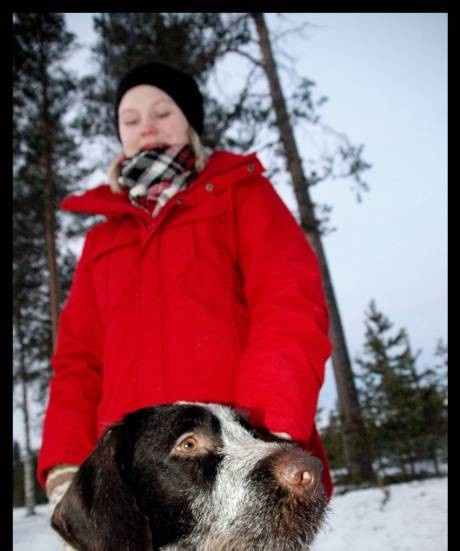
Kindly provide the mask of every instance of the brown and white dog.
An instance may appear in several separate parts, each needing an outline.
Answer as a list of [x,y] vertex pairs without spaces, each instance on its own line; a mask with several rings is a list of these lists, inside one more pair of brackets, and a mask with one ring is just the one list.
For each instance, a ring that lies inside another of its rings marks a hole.
[[243,415],[228,407],[214,404],[179,403],[142,409],[127,415],[120,423],[109,428],[94,451],[80,467],[71,485],[52,515],[52,526],[76,549],[86,551],[307,551],[327,511],[327,499],[321,483],[321,462],[295,444],[252,427]]

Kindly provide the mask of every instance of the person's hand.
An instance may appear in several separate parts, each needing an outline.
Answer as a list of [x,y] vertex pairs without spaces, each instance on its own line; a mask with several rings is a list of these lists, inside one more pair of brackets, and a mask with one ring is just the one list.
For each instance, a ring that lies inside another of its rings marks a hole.
[[48,472],[46,483],[46,493],[51,509],[51,514],[53,513],[56,506],[62,498],[69,486],[78,467],[73,465],[57,465]]
[[[52,516],[55,508],[62,498],[67,490],[78,468],[77,466],[71,465],[58,465],[49,471],[46,481],[46,494],[49,502],[50,510],[50,516]],[[68,544],[59,536],[64,551],[77,551]]]

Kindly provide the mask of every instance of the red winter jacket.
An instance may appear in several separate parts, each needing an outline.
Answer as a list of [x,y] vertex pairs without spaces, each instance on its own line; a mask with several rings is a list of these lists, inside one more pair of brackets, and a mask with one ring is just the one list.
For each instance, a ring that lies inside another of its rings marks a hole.
[[93,448],[107,425],[119,420],[126,413],[141,407],[180,400],[225,403],[249,410],[253,420],[275,432],[286,432],[325,462],[323,478],[329,495],[332,490],[326,457],[314,423],[319,391],[323,382],[325,362],[332,350],[327,336],[328,319],[317,260],[295,220],[263,173],[264,169],[255,155],[243,156],[221,151],[213,153],[205,169],[190,186],[173,197],[155,219],[130,204],[125,194],[114,194],[107,184],[64,200],[62,209],[106,215],[107,220],[89,229],[67,301],[61,313],[56,351],[52,359],[53,372],[38,464],[38,481],[44,486],[47,470],[58,464],[80,464]]

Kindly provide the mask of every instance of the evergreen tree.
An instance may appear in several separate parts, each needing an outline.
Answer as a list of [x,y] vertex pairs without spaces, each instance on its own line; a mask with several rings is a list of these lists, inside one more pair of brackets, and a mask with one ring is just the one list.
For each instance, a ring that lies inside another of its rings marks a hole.
[[438,358],[438,363],[426,374],[431,377],[431,382],[435,385],[442,396],[444,408],[447,410],[448,402],[448,386],[447,382],[448,372],[448,352],[447,345],[440,339],[439,339],[436,346],[435,353],[435,357]]
[[321,435],[325,448],[326,449],[331,470],[336,471],[336,482],[340,477],[337,476],[337,472],[347,467],[344,451],[343,440],[342,436],[343,432],[344,423],[343,419],[338,411],[338,404],[329,414],[328,424],[320,430]]
[[436,345],[435,356],[441,362],[428,367],[420,373],[420,395],[419,399],[421,408],[420,429],[420,434],[417,446],[419,456],[430,461],[433,465],[436,474],[441,474],[441,462],[447,461],[447,388],[447,347],[440,339]]
[[[290,173],[300,215],[300,224],[306,236],[316,253],[319,263],[330,316],[330,335],[333,343],[332,360],[341,413],[345,421],[343,433],[344,448],[349,475],[356,480],[372,480],[374,476],[371,460],[367,453],[365,426],[362,418],[350,360],[346,345],[344,333],[327,261],[321,238],[321,226],[315,215],[315,206],[311,198],[309,189],[313,183],[317,183],[319,179],[307,178],[304,172],[281,84],[268,30],[263,13],[252,13],[259,39],[264,68],[268,81],[287,168]],[[340,147],[340,153],[344,159],[351,155],[354,161],[350,163],[350,172],[361,186],[365,186],[361,179],[361,172],[370,167],[360,159],[360,149],[357,153],[349,145],[347,149]],[[311,82],[303,78],[301,99],[308,104],[307,110],[293,111],[297,116],[311,121],[311,115],[307,111],[314,112],[309,89]]]
[[24,483],[22,473],[23,475],[23,466],[21,456],[21,450],[20,445],[17,441],[13,439],[13,481],[13,507],[20,506],[24,506]]
[[21,452],[20,445],[17,441],[13,439],[13,452],[12,456],[13,462],[13,467],[17,465],[21,462]]
[[[25,498],[25,483],[24,479],[25,469],[25,464],[20,455],[17,455],[13,465],[13,507],[24,507],[26,503]],[[37,478],[33,477],[32,476],[31,481],[34,485],[34,492],[37,504],[43,504],[48,502],[44,489],[38,484]],[[31,461],[32,469],[35,473],[37,462],[37,456],[36,452],[33,452]],[[17,451],[20,451],[19,447]]]
[[418,370],[416,366],[418,355],[412,352],[408,335],[404,328],[394,333],[393,325],[386,316],[377,310],[375,302],[371,301],[365,320],[366,331],[362,357],[355,359],[360,368],[359,379],[360,400],[365,417],[369,427],[369,443],[381,471],[387,466],[397,467],[404,477],[415,477],[417,473],[416,465],[419,460],[436,458],[436,445],[444,430],[443,422],[444,416],[441,393],[429,379],[427,371]]
[[[63,68],[62,64],[73,50],[74,36],[66,31],[63,15],[43,13],[16,13],[13,17],[14,47],[13,70],[13,290],[13,347],[14,353],[13,380],[21,389],[18,405],[23,410],[26,441],[24,453],[26,500],[27,509],[32,515],[35,498],[35,472],[33,451],[30,444],[30,435],[32,428],[31,401],[39,401],[42,410],[50,372],[49,361],[55,339],[59,307],[69,283],[69,260],[66,249],[59,251],[56,246],[60,224],[55,215],[57,205],[69,189],[69,183],[81,176],[78,166],[79,154],[76,140],[65,121],[74,100],[75,81]],[[66,277],[58,278],[59,267]]]
[[[14,45],[13,73],[14,77],[13,116],[13,237],[14,317],[16,345],[23,349],[28,370],[42,371],[43,363],[49,372],[48,358],[51,354],[59,309],[69,285],[75,259],[66,245],[61,243],[56,252],[56,240],[66,241],[67,227],[61,226],[62,218],[53,215],[60,201],[87,172],[81,170],[78,135],[71,129],[67,119],[76,99],[77,79],[63,68],[63,63],[74,50],[74,36],[66,30],[63,16],[59,14],[17,13],[13,17]],[[39,388],[42,399],[47,385],[46,375]],[[70,228],[74,235],[79,232],[74,224]]]

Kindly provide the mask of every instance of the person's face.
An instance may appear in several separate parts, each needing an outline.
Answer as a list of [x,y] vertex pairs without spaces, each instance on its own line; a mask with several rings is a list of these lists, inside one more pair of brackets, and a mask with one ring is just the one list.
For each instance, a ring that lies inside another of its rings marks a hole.
[[129,157],[135,154],[144,148],[161,144],[189,143],[188,133],[189,123],[181,110],[171,97],[159,88],[151,85],[138,85],[128,90],[123,96],[118,108],[119,131],[124,154]]

